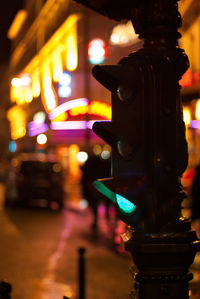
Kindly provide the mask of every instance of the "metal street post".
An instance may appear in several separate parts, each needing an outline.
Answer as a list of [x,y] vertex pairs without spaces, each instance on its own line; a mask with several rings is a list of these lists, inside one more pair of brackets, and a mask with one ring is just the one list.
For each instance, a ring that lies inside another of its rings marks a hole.
[[120,218],[131,227],[123,236],[123,240],[127,249],[131,254],[138,273],[134,273],[135,287],[131,298],[147,299],[164,298],[184,299],[189,298],[189,282],[192,277],[188,270],[194,259],[196,253],[200,248],[200,242],[196,240],[195,232],[191,231],[190,220],[181,217],[181,202],[186,197],[179,179],[187,166],[188,155],[185,137],[185,127],[182,116],[182,110],[179,81],[189,66],[187,55],[178,47],[178,40],[180,36],[178,29],[181,25],[181,17],[178,11],[177,0],[101,0],[97,1],[87,0],[75,0],[114,20],[131,19],[136,32],[143,41],[143,48],[120,60],[119,64],[112,66],[95,66],[92,73],[98,81],[112,92],[112,122],[95,123],[93,130],[112,147],[112,178],[98,180],[94,183],[95,187],[112,201]]

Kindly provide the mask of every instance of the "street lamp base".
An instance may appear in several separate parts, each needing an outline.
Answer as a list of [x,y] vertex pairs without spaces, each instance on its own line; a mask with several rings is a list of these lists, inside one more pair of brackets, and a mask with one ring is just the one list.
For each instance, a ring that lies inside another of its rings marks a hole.
[[189,273],[189,268],[193,261],[196,253],[200,248],[200,241],[196,240],[195,232],[191,232],[168,233],[152,234],[140,235],[132,231],[128,239],[126,232],[126,236],[122,237],[124,241],[126,249],[131,253],[137,271],[133,272],[135,283],[134,290],[131,294],[131,298],[138,299],[165,299],[169,298],[174,299],[189,299],[189,282],[193,277],[192,273]]

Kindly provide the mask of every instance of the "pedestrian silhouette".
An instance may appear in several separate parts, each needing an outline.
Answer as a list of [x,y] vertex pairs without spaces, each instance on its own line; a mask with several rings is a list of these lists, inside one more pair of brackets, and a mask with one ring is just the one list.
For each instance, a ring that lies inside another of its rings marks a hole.
[[106,207],[106,216],[109,217],[109,206],[110,204],[108,199],[101,194],[94,188],[93,183],[95,179],[110,177],[111,173],[111,164],[110,159],[103,159],[99,156],[91,155],[83,166],[82,169],[82,180],[81,178],[82,192],[84,197],[88,202],[93,214],[93,221],[92,228],[95,229],[97,228],[98,216],[98,205],[101,200],[104,200]]

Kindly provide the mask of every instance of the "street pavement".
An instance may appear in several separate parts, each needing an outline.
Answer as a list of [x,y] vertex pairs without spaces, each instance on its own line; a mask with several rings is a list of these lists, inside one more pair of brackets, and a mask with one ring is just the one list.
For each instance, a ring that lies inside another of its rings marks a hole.
[[[85,284],[86,294],[85,299],[124,299],[129,298],[129,293],[133,288],[134,283],[130,271],[132,261],[128,253],[125,252],[120,242],[120,236],[125,230],[125,225],[120,221],[116,221],[114,210],[110,208],[110,219],[105,218],[105,208],[102,203],[99,207],[99,219],[97,232],[91,229],[92,219],[91,211],[85,206],[85,202],[81,200],[81,195],[79,185],[72,185],[68,187],[68,195],[65,204],[65,208],[61,213],[52,207],[52,211],[44,207],[25,208],[21,207],[15,208],[4,208],[2,197],[0,201],[0,278],[8,280],[12,285],[11,299],[61,299],[65,296],[71,299],[79,299],[79,285],[78,276],[79,254],[78,252],[79,248],[85,248]],[[194,275],[194,279],[191,283],[191,299],[200,299],[200,255],[198,254],[191,269]]]
[[[81,202],[76,188],[72,187],[71,198],[66,201],[64,210],[60,212],[55,209],[50,210],[46,208],[25,208],[21,207],[9,208],[5,208],[1,204],[0,215],[0,278],[8,280],[12,286],[11,299],[58,299],[64,296],[71,298],[79,298],[78,291],[78,257],[79,259],[78,249],[81,247],[85,248],[85,262],[86,268],[85,279],[86,299],[106,299],[129,298],[129,293],[132,289],[133,283],[129,268],[132,263],[130,256],[125,252],[119,242],[119,235],[125,226],[120,222],[117,226],[118,232],[118,236],[115,235],[113,229],[115,222],[114,211],[111,210],[111,216],[109,221],[104,216],[105,209],[102,204],[99,209],[99,229],[95,232],[91,230],[92,218],[91,211],[87,208],[81,208],[84,202]],[[114,244],[113,239],[115,239],[116,245]]]

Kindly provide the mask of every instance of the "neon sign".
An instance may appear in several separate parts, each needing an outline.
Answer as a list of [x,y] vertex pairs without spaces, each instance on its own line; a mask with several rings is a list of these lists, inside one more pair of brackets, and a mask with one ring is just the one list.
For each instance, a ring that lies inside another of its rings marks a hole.
[[[87,115],[85,114],[94,115],[100,117],[106,120],[110,120],[111,118],[111,105],[103,102],[97,101],[92,101],[88,103],[88,100],[85,98],[79,98],[81,99],[77,99],[70,101],[69,101],[57,107],[48,115],[50,120],[54,121],[55,122],[56,120],[60,121],[61,119],[64,120],[63,117],[65,112],[65,116],[67,120],[68,116],[69,116],[73,117]],[[58,117],[61,116],[61,118]]]
[[52,111],[51,112],[48,116],[50,120],[52,120],[59,116],[61,114],[68,111],[69,110],[76,107],[83,106],[87,105],[88,104],[88,100],[85,98],[79,98],[74,100],[68,101],[58,106]]
[[54,123],[54,121],[50,124],[50,128],[53,130],[79,130],[92,129],[93,124],[98,120],[93,120],[91,121],[59,121],[61,122],[55,121]]
[[88,114],[90,115],[94,115],[99,116],[106,119],[110,120],[111,118],[111,106],[108,104],[103,102],[95,101],[91,101],[88,106],[77,107],[73,108],[69,111],[70,115],[75,116]]

